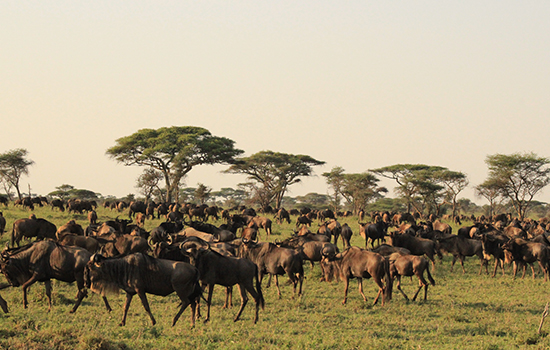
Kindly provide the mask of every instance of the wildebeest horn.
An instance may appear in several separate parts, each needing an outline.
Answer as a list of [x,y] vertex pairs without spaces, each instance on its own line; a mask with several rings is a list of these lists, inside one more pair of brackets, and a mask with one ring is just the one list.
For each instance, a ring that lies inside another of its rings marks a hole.
[[103,259],[104,261],[104,259],[103,255],[102,255],[98,253],[94,254],[93,254],[91,258],[89,259],[95,263],[100,263]]

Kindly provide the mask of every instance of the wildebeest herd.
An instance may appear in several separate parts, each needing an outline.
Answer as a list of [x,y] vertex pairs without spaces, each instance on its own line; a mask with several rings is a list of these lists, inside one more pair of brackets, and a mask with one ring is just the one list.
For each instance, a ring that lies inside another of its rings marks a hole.
[[[98,204],[79,201],[52,203],[52,209],[71,210],[80,213],[87,212],[89,224],[86,229],[72,220],[59,227],[44,219],[31,216],[13,222],[9,246],[1,252],[0,269],[7,281],[0,288],[21,287],[23,294],[23,307],[28,308],[27,289],[36,282],[44,282],[49,305],[51,310],[51,279],[77,284],[77,297],[71,312],[76,312],[89,290],[101,296],[107,310],[111,311],[108,299],[108,293],[123,290],[127,294],[121,325],[125,325],[128,310],[133,296],[137,294],[153,325],[155,321],[146,294],[166,296],[175,292],[181,303],[172,323],[173,326],[187,307],[191,308],[191,324],[200,316],[200,302],[205,301],[207,308],[205,321],[210,320],[210,308],[215,284],[223,286],[226,294],[225,307],[232,306],[232,288],[237,284],[241,298],[241,305],[234,319],[239,319],[250,297],[255,301],[255,324],[259,318],[259,310],[265,306],[262,284],[264,276],[268,275],[268,286],[274,280],[280,298],[279,276],[286,276],[293,287],[295,297],[303,294],[304,262],[320,263],[323,281],[340,280],[344,282],[344,297],[342,304],[346,303],[350,278],[359,280],[359,292],[367,302],[361,279],[372,279],[378,288],[373,305],[382,297],[382,305],[392,300],[393,283],[406,300],[410,300],[401,287],[401,276],[417,276],[419,286],[412,299],[416,299],[423,288],[426,301],[429,285],[436,285],[430,270],[444,254],[452,254],[451,272],[456,261],[460,262],[464,273],[464,258],[476,256],[480,262],[479,273],[488,272],[488,260],[494,259],[493,278],[500,266],[503,274],[505,264],[513,264],[513,277],[521,267],[525,276],[528,263],[535,279],[534,262],[538,263],[546,281],[550,267],[550,253],[547,222],[530,220],[521,222],[507,214],[489,218],[472,218],[472,225],[460,227],[455,235],[449,225],[435,218],[426,219],[406,213],[372,213],[370,223],[359,222],[359,232],[365,247],[351,246],[352,229],[347,223],[341,224],[338,219],[351,213],[334,213],[330,210],[318,211],[305,209],[301,211],[280,209],[271,213],[265,210],[259,215],[252,208],[236,208],[225,210],[210,206],[172,205],[137,202],[126,204],[105,202],[104,206],[120,212],[128,209],[129,219],[116,218],[99,223],[95,210]],[[291,216],[295,216],[296,226],[288,238],[268,241],[272,234],[270,214],[279,223],[291,223]],[[167,219],[149,232],[144,229],[144,220],[154,217]],[[218,226],[208,223],[209,217],[218,220],[220,214],[224,223]],[[5,219],[0,212],[0,233],[5,231]],[[8,313],[8,304],[0,297],[0,307]],[[260,242],[260,228],[267,239]]]

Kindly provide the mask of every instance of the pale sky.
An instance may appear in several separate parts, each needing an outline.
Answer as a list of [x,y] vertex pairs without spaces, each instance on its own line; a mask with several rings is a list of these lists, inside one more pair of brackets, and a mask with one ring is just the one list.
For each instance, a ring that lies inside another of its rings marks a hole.
[[[45,195],[63,183],[117,197],[136,192],[135,181],[143,168],[122,166],[104,154],[116,139],[146,128],[192,125],[207,128],[213,135],[231,138],[248,155],[264,150],[309,155],[327,164],[315,169],[316,176],[290,187],[290,196],[328,192],[322,173],[341,165],[349,174],[398,163],[419,163],[442,166],[468,174],[472,188],[487,178],[486,155],[500,153],[532,152],[549,158],[548,125],[550,118],[550,1],[101,1],[2,1],[0,5],[0,154],[16,148],[26,148],[35,164],[21,183],[22,190]],[[204,166],[192,169],[186,185],[193,188],[200,182],[215,189],[234,187],[245,177],[220,173],[226,166]],[[535,199],[550,202],[550,187]],[[462,195],[482,204],[471,188]],[[393,189],[394,183],[388,180],[381,183]]]

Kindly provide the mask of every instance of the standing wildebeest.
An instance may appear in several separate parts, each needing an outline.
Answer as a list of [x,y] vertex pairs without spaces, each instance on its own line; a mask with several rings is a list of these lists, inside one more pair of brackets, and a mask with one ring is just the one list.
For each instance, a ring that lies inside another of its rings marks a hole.
[[[199,270],[201,283],[208,285],[207,308],[207,315],[205,321],[206,323],[210,318],[210,309],[214,287],[216,284],[221,285],[227,288],[237,284],[241,295],[241,306],[234,320],[238,320],[248,301],[247,290],[255,301],[256,307],[254,323],[258,321],[259,308],[264,306],[264,300],[258,273],[258,267],[251,261],[247,259],[221,255],[221,254],[211,249],[207,242],[198,242],[192,241],[182,243],[180,247],[182,252],[190,257],[191,263]],[[254,279],[256,283],[256,289],[254,286]]]
[[396,232],[391,232],[389,236],[390,241],[390,245],[398,247],[402,247],[407,249],[414,255],[426,255],[432,263],[432,266],[435,270],[435,260],[434,258],[436,254],[441,258],[442,258],[441,254],[437,248],[437,243],[429,239],[415,237],[408,234],[400,234]]
[[[353,246],[336,255],[333,261],[322,260],[325,265],[334,265],[339,273],[340,279],[344,280],[345,284],[344,297],[342,304],[346,304],[347,300],[347,295],[349,287],[349,280],[352,278],[358,278],[359,291],[366,303],[367,299],[363,292],[362,282],[363,278],[372,278],[379,288],[378,293],[374,301],[373,306],[377,303],[381,294],[382,296],[382,305],[391,299],[392,285],[392,281],[390,273],[388,260],[379,254]],[[329,266],[326,266],[326,270],[329,270]],[[327,281],[331,279],[328,275]]]
[[126,292],[126,299],[121,326],[125,325],[128,310],[132,299],[135,294],[139,296],[146,312],[155,326],[156,320],[151,312],[146,293],[163,296],[167,296],[175,291],[181,301],[181,307],[173,319],[172,326],[174,326],[184,310],[190,305],[192,310],[192,323],[194,327],[195,319],[196,301],[202,293],[199,281],[199,270],[188,263],[154,258],[141,253],[136,253],[120,258],[106,258],[96,253],[90,260],[85,269],[85,276],[86,286],[94,292],[103,296],[107,293],[121,289]]
[[388,225],[385,221],[379,221],[371,224],[365,224],[359,223],[360,227],[360,234],[365,240],[365,248],[368,248],[368,242],[370,238],[372,247],[373,249],[375,241],[379,242],[379,246],[384,240],[384,238],[387,234]]
[[252,222],[259,228],[261,228],[265,230],[267,236],[271,235],[272,233],[272,222],[269,218],[265,217],[256,216],[254,217],[247,217],[245,216],[248,222],[249,227]]
[[11,244],[12,248],[16,243],[18,247],[23,237],[30,238],[35,236],[37,240],[47,238],[55,239],[57,230],[56,226],[52,223],[46,220],[41,218],[35,219],[23,218],[15,221],[13,225],[11,236]]
[[495,258],[495,263],[493,272],[492,277],[495,277],[498,266],[500,265],[502,270],[502,274],[505,275],[505,271],[504,267],[505,257],[504,249],[501,247],[504,243],[508,242],[509,238],[504,235],[482,234],[482,244],[483,254],[485,255],[485,259],[489,260],[491,255]]
[[51,201],[50,205],[52,209],[57,208],[62,212],[66,211],[65,210],[64,204],[62,200],[60,199],[55,199]]
[[487,274],[488,273],[487,262],[483,253],[482,243],[481,240],[466,238],[455,235],[451,235],[446,237],[439,239],[439,248],[441,251],[445,251],[453,255],[453,259],[451,265],[451,273],[457,259],[460,261],[462,268],[464,274],[465,272],[463,261],[465,257],[476,255],[480,260],[480,267],[479,274],[481,274],[484,266]]
[[[23,292],[23,300],[24,308],[28,307],[27,294],[27,289],[36,282],[45,282],[46,293],[49,303],[49,311],[52,306],[51,297],[51,278],[56,279],[64,282],[71,283],[76,281],[78,290],[77,299],[71,313],[75,312],[79,306],[83,298],[87,295],[84,284],[84,269],[92,254],[83,248],[62,246],[52,241],[41,241],[19,248],[14,248],[10,250],[2,252],[2,257],[0,263],[0,269],[10,284],[15,287],[22,286]],[[107,311],[112,311],[105,297],[103,298]]]
[[429,270],[429,263],[424,257],[420,256],[398,253],[394,253],[389,256],[390,266],[390,272],[393,279],[397,278],[397,288],[408,301],[409,299],[401,288],[401,276],[411,276],[416,275],[419,281],[419,286],[412,300],[415,301],[422,287],[424,287],[424,300],[427,300],[428,284],[424,277],[424,271],[426,271],[428,279],[433,286],[436,284]]
[[108,257],[112,257],[123,256],[133,253],[141,252],[144,253],[150,250],[148,243],[146,238],[140,236],[136,236],[128,234],[113,234],[107,237],[103,237],[109,240],[103,247],[102,250]]
[[340,234],[342,238],[343,244],[345,249],[349,248],[351,246],[350,244],[351,236],[353,235],[353,231],[352,230],[347,223],[344,223],[341,228],[341,232]]
[[550,249],[542,243],[532,242],[524,240],[520,238],[514,238],[503,244],[502,247],[506,252],[506,263],[514,262],[513,274],[514,280],[515,278],[518,264],[523,265],[523,272],[522,279],[525,275],[525,271],[526,267],[525,264],[530,264],[533,275],[533,280],[535,277],[535,272],[533,266],[534,261],[538,261],[540,266],[544,273],[545,281],[547,281],[550,270]]
[[296,288],[299,284],[298,296],[302,294],[302,287],[304,275],[303,266],[303,261],[301,254],[292,249],[277,247],[274,243],[264,242],[258,243],[244,239],[239,248],[239,258],[247,258],[251,260],[258,266],[259,280],[261,284],[264,274],[275,275],[275,279],[278,295],[281,296],[278,281],[278,275],[283,275],[286,273],[293,285],[294,289],[294,293],[296,293]]
[[[300,252],[302,255],[303,260],[311,261],[312,269],[314,266],[314,262],[320,262],[325,255],[331,258],[336,255],[339,251],[336,245],[329,242],[312,239],[318,234],[309,234],[311,235],[299,236],[293,236],[280,242],[276,242],[277,247],[290,248]],[[325,273],[323,265],[321,263],[321,267],[323,274],[324,279]]]
[[131,219],[138,213],[142,213],[144,216],[146,213],[147,206],[145,202],[141,201],[131,201],[129,205],[129,218]]
[[91,210],[90,212],[89,210],[87,217],[90,225],[97,225],[97,221],[98,217],[96,212],[95,210]]

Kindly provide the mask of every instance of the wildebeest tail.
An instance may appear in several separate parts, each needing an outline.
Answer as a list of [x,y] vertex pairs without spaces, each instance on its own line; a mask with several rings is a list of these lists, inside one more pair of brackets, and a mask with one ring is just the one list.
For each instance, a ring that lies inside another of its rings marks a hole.
[[15,241],[15,234],[16,228],[15,221],[12,228],[12,230],[10,239],[11,245],[11,247],[14,247]]
[[193,290],[189,296],[189,300],[197,300],[201,297],[206,303],[207,301],[203,295],[203,291],[200,284],[200,274],[198,270],[197,269],[193,289]]
[[426,270],[428,279],[432,286],[435,286],[435,282],[430,272],[430,266],[429,268],[430,264],[428,262],[426,265]]
[[389,258],[384,258],[384,271],[385,275],[384,279],[385,283],[385,291],[384,289],[385,300],[388,301],[392,299],[393,284],[393,280],[391,276],[390,269],[390,265]]

